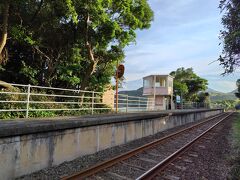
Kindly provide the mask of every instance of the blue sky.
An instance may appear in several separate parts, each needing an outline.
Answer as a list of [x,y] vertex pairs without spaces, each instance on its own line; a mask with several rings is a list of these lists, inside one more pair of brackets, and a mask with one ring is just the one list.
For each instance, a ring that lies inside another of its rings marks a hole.
[[141,31],[137,31],[137,35],[136,44],[133,44],[127,47],[125,51],[126,55],[125,62],[126,69],[125,74],[126,82],[124,88],[126,89],[130,89],[131,83],[135,83],[135,87],[142,84],[140,79],[144,76],[152,74],[167,74],[180,67],[192,67],[197,74],[209,81],[209,87],[222,92],[229,92],[236,88],[235,82],[240,76],[240,71],[238,71],[233,74],[224,77],[220,75],[223,71],[218,62],[213,62],[217,59],[221,52],[220,40],[218,38],[219,32],[222,28],[221,23],[221,17],[220,10],[218,8],[219,0],[178,0],[174,1],[170,0],[148,0],[154,12],[154,20],[150,29]]

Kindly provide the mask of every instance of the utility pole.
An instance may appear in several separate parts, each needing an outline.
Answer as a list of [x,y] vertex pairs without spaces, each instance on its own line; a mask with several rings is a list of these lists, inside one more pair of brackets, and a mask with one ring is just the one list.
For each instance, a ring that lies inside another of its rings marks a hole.
[[183,95],[181,90],[181,109],[183,109]]
[[154,83],[153,81],[154,89],[154,110],[156,110],[156,75],[154,75]]
[[117,61],[116,70],[116,77],[115,75],[116,79],[116,94],[115,92],[116,98],[115,97],[116,100],[116,113],[118,113],[118,65],[119,67],[118,63],[118,59]]
[[116,94],[115,92],[116,96],[116,99],[115,97],[116,101],[116,113],[118,113],[118,79],[122,77],[123,77],[124,72],[125,68],[123,64],[118,65],[120,64],[119,63],[117,60],[116,71],[116,76],[115,74],[116,81]]

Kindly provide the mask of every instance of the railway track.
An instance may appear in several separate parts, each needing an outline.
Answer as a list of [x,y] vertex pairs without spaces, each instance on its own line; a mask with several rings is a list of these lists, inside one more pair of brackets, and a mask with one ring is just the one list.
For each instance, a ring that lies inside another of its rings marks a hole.
[[212,129],[232,114],[230,113],[225,113],[209,118],[197,124],[169,135],[165,137],[158,139],[152,142],[106,161],[72,175],[67,177],[62,178],[65,180],[84,179],[112,179],[116,180],[121,179],[151,179],[160,176],[160,173],[174,161],[179,155],[183,153],[193,145],[197,140],[203,136]]
[[[160,162],[152,168],[143,174],[139,177],[138,176],[137,180],[159,179],[162,177],[162,178],[171,179],[176,179],[179,177],[172,176],[164,173],[164,171],[168,169],[169,166],[174,166],[174,162],[179,159],[180,159],[181,162],[181,156],[189,150],[192,146],[200,142],[198,141],[200,140],[208,134],[221,123],[230,116],[233,114],[231,113],[230,113],[225,117],[221,118],[220,120],[210,127],[205,131],[188,143],[166,158]],[[197,154],[193,154],[195,153],[191,154],[189,155],[197,157]],[[191,162],[191,160],[185,159],[183,160]],[[181,165],[180,167],[178,166],[177,168],[181,169]],[[204,148],[204,146],[201,147]]]

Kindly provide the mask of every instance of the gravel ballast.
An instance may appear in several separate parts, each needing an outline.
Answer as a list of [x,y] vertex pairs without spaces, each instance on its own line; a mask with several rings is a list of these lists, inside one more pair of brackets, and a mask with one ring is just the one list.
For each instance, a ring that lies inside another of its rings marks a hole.
[[209,135],[203,136],[206,138],[201,139],[200,142],[195,145],[189,150],[181,156],[179,160],[173,162],[171,167],[165,172],[163,176],[167,177],[169,176],[173,176],[177,178],[186,180],[199,179],[223,180],[228,179],[230,170],[229,157],[231,153],[232,149],[231,142],[231,131],[233,119],[231,116],[230,118],[221,124],[216,128]]

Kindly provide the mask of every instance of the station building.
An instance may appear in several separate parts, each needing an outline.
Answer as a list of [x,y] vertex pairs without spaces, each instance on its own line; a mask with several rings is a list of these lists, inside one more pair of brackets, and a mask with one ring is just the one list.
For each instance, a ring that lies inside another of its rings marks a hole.
[[154,99],[154,104],[155,110],[167,110],[174,109],[173,96],[173,80],[174,78],[170,75],[148,75],[150,76],[143,77],[143,96],[145,96],[149,98]]

